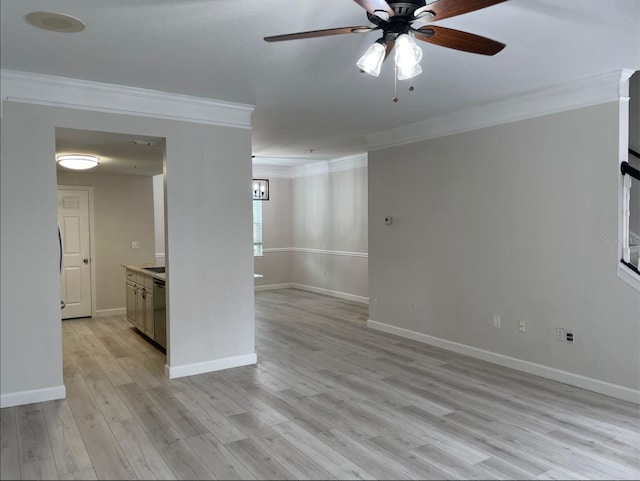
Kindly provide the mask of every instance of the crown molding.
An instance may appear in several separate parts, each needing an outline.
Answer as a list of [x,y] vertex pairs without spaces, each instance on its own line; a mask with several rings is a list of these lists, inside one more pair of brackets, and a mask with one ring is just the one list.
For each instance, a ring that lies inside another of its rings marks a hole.
[[625,69],[606,73],[583,79],[552,86],[511,97],[492,103],[466,109],[388,130],[365,135],[369,151],[421,141],[508,123],[597,105],[610,102],[619,101],[621,93],[621,79],[631,71]]
[[0,73],[0,100],[56,107],[149,117],[163,119],[247,129],[251,129],[251,116],[254,106],[245,104],[239,104],[210,99],[145,89],[68,78],[2,69]]
[[368,153],[361,153],[354,155],[342,157],[333,160],[313,163],[295,167],[292,170],[292,174],[294,178],[300,178],[332,173],[364,167],[367,167],[368,163]]
[[368,153],[362,153],[353,155],[342,157],[326,161],[320,161],[302,165],[289,167],[283,166],[253,165],[253,177],[292,178],[301,178],[355,169],[368,166]]

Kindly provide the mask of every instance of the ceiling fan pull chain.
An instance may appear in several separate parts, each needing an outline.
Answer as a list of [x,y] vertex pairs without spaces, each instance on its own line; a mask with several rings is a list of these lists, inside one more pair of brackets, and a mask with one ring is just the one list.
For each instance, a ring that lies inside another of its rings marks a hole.
[[413,85],[413,76],[410,80],[410,85],[408,89],[411,92],[413,92],[415,89]]

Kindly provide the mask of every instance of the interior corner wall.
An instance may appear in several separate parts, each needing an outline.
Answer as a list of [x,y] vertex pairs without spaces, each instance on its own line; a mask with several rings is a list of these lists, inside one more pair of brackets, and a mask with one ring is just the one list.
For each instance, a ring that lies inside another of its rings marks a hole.
[[[91,259],[94,264],[96,295],[96,305],[94,310],[98,316],[102,312],[126,308],[124,287],[125,271],[123,264],[141,265],[155,262],[153,179],[149,176],[100,174],[95,172],[82,172],[58,171],[57,176],[58,185],[81,186],[93,186],[94,243],[95,249]],[[139,242],[140,248],[132,249],[131,244],[134,240]]]
[[0,377],[0,397],[3,405],[26,398],[28,393],[51,393],[50,399],[63,396],[62,355],[56,202],[55,127],[61,127],[165,137],[167,145],[167,169],[168,295],[169,339],[168,362],[170,370],[191,366],[201,370],[255,359],[254,327],[253,260],[251,254],[251,202],[247,194],[247,183],[251,177],[251,131],[245,129],[28,104],[7,101],[2,104],[0,180],[1,208]]
[[327,291],[350,298],[366,301],[369,296],[368,289],[368,224],[367,207],[368,201],[367,166],[314,175],[297,177],[292,180],[292,221],[294,250],[292,260],[292,283],[313,288],[320,292]]
[[[619,123],[618,103],[605,104],[369,152],[369,207],[370,320],[387,326],[532,363],[637,391],[640,387],[640,295],[617,276],[618,167]],[[555,340],[557,327],[574,331],[576,340],[573,345]],[[501,316],[501,329],[493,328],[493,315]],[[518,332],[517,321],[526,321],[526,333]],[[383,225],[383,216],[393,216],[393,225]]]

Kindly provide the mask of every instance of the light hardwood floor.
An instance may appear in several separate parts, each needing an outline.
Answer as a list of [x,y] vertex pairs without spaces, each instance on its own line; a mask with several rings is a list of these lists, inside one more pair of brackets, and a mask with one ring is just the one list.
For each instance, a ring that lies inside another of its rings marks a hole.
[[367,306],[296,290],[256,292],[256,339],[259,365],[169,381],[163,376],[164,356],[137,334],[122,317],[63,321],[64,369],[67,400],[1,409],[1,479],[294,479],[640,479],[640,419],[638,406],[365,328]]

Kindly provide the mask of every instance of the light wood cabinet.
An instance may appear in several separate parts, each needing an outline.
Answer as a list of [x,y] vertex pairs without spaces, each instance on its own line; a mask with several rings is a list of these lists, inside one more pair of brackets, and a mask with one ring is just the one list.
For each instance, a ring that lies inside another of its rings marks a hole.
[[133,324],[133,325],[137,325],[136,314],[136,304],[137,300],[138,290],[136,283],[129,280],[127,280],[126,285],[126,314],[127,320]]
[[127,269],[126,276],[126,314],[127,320],[133,324],[137,329],[152,339],[154,339],[155,330],[153,292],[154,280],[152,276],[144,274]]

